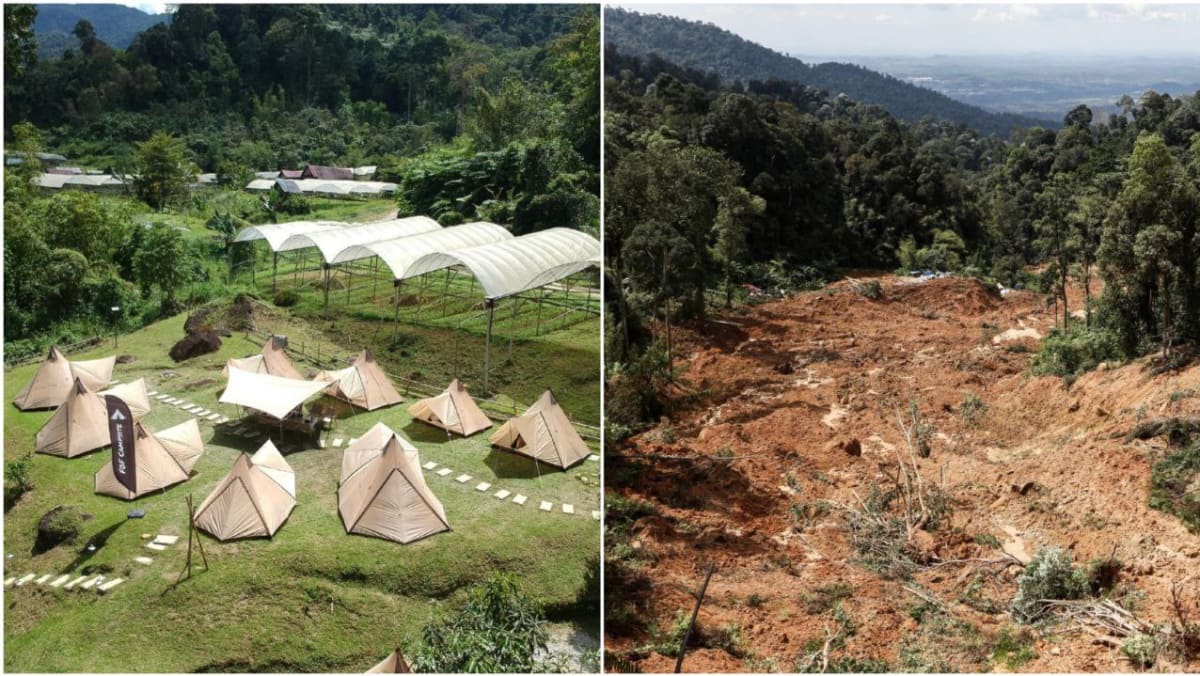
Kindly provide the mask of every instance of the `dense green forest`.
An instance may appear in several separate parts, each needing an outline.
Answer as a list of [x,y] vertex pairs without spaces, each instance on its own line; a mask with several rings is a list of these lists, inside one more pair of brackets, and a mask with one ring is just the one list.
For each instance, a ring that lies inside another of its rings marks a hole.
[[[1096,120],[1084,105],[1066,112],[1061,130],[1030,127],[1007,142],[959,124],[901,121],[881,107],[839,97],[831,102],[811,87],[777,80],[727,84],[716,75],[679,67],[659,58],[626,56],[608,44],[606,48],[606,357],[610,361],[607,418],[618,428],[656,419],[666,402],[660,394],[672,371],[668,348],[649,331],[649,324],[694,318],[745,293],[744,284],[755,284],[770,293],[818,286],[845,268],[951,271],[1013,286],[1031,285],[1057,297],[1063,331],[1049,338],[1036,364],[1050,372],[1072,373],[1104,359],[1131,357],[1158,350],[1178,360],[1200,341],[1200,93],[1178,99],[1148,90],[1138,101],[1123,100],[1123,113]],[[1089,299],[1085,321],[1071,320],[1066,285],[1099,277],[1105,283],[1102,298]]]
[[[398,214],[427,214],[448,225],[479,219],[495,221],[522,233],[558,225],[599,231],[599,13],[596,7],[557,5],[452,6],[444,5],[179,5],[170,21],[141,32],[125,50],[106,46],[86,20],[73,28],[80,47],[55,60],[38,60],[33,5],[5,5],[5,135],[7,151],[53,151],[67,156],[72,164],[133,176],[126,194],[109,196],[73,192],[45,193],[29,185],[38,169],[29,162],[5,174],[5,340],[38,344],[109,329],[110,306],[120,306],[128,323],[142,323],[178,309],[182,290],[201,295],[227,293],[228,242],[239,227],[275,217],[260,198],[241,191],[255,170],[301,168],[307,164],[378,165],[378,179],[397,183]],[[190,191],[186,185],[200,172],[217,172],[221,189]],[[172,216],[207,219],[209,236],[195,237]],[[298,199],[278,216],[298,218],[308,210],[308,199]]]
[[824,90],[833,96],[845,94],[855,101],[880,105],[901,120],[915,122],[927,117],[966,125],[985,134],[995,133],[1006,138],[1013,131],[1038,123],[1031,119],[1011,114],[992,113],[950,98],[942,94],[854,64],[833,62],[810,64],[749,41],[717,26],[668,16],[643,14],[616,8],[605,8],[605,40],[627,55],[642,56],[656,54],[677,64],[714,73],[732,83],[774,79],[799,83]]

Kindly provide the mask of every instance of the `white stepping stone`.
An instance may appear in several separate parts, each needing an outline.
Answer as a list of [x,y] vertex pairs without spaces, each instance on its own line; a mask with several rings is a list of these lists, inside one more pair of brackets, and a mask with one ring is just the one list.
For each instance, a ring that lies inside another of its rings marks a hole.
[[56,588],[60,587],[67,582],[70,578],[70,574],[64,574],[59,577],[50,583],[50,586]]
[[472,478],[470,475],[463,474],[456,477],[454,481],[461,483],[465,483]]
[[352,438],[347,441],[347,445],[351,445],[355,443],[357,440],[357,438]]
[[596,454],[591,454],[588,456],[588,460],[593,462],[597,462],[600,460],[600,456]]
[[423,467],[427,470],[432,470],[438,466],[438,463],[431,461],[424,463]]
[[322,449],[326,448],[326,445],[323,439],[319,439],[318,438],[317,443],[318,448]]
[[146,545],[147,548],[157,551],[164,551],[168,548],[165,545],[152,542]]
[[47,574],[35,579],[34,583],[39,585],[43,584],[49,580],[52,576],[52,574]]
[[444,468],[435,472],[440,476],[444,476],[442,477],[449,475],[452,471],[452,470],[448,468]]
[[219,418],[218,422],[222,424],[226,423],[230,421],[230,418],[227,417],[223,415],[220,415]]
[[220,418],[219,414],[214,413],[206,417],[210,421],[216,421]]
[[10,577],[5,580],[4,585],[5,587],[9,587],[13,585],[17,579],[14,575],[14,577]]
[[491,484],[487,482],[480,482],[474,489],[480,492],[484,492],[490,489]]
[[575,514],[574,506],[570,504],[562,504],[562,512],[566,514]]
[[80,589],[90,589],[104,580],[104,575],[96,575],[96,576],[86,581],[80,585]]
[[70,589],[76,586],[88,578],[86,575],[81,575],[65,585],[65,589]]
[[510,491],[501,489],[494,494],[494,497],[503,500],[507,498],[511,493]]
[[159,393],[158,392],[152,390],[147,393],[147,396],[154,396]]
[[593,510],[591,513],[593,519],[599,521],[601,517],[601,513],[597,510]]
[[344,439],[342,438],[335,438],[332,443],[334,447],[340,447],[344,444]]
[[552,510],[553,504],[547,501],[541,501],[539,507],[540,511],[546,511],[548,512]]
[[133,558],[133,560],[138,563],[144,565],[149,565],[153,563],[153,559],[149,557],[141,556]]
[[122,381],[118,379],[114,379],[110,381],[110,385],[113,385],[120,384]]
[[122,578],[117,578],[106,582],[97,587],[97,590],[102,593],[104,593],[112,589],[123,582],[125,580]]
[[178,541],[180,536],[174,535],[167,535],[159,534],[153,541],[154,543],[166,545],[170,545],[174,544]]
[[197,407],[191,412],[200,417],[204,417],[208,415],[209,411],[201,407]]
[[201,407],[193,405],[182,409],[189,413],[195,414],[199,413],[199,411],[203,410]]
[[25,584],[34,579],[35,575],[34,573],[30,573],[20,578],[15,582],[15,586],[19,587]]
[[527,496],[518,494],[513,498],[512,502],[518,505],[524,505],[528,500]]

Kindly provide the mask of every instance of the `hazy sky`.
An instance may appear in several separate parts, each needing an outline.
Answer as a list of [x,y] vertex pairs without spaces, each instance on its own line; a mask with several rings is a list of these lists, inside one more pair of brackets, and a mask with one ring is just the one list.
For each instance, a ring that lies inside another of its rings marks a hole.
[[1167,5],[1163,4],[1013,4],[1009,5],[987,4],[679,4],[618,2],[612,4],[645,13],[658,13],[712,23],[765,46],[790,54],[837,55],[888,55],[1065,53],[1200,54],[1200,4]]

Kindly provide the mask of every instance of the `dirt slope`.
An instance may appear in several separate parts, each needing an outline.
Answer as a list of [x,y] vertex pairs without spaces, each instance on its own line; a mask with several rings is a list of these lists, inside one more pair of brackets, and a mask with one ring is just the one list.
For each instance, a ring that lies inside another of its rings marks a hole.
[[[656,508],[631,526],[626,568],[641,574],[621,593],[650,618],[646,627],[609,632],[607,649],[643,671],[672,671],[675,659],[655,650],[684,608],[689,613],[706,564],[717,565],[700,618],[701,646],[688,653],[684,671],[793,670],[797,660],[840,633],[829,657],[882,661],[891,670],[1127,671],[1133,668],[1117,649],[1080,632],[1038,637],[1024,633],[1007,615],[1020,566],[1005,562],[1005,551],[1023,560],[1043,546],[1065,547],[1081,564],[1113,555],[1122,563],[1116,589],[1137,599],[1138,615],[1154,622],[1169,619],[1169,585],[1179,582],[1200,599],[1200,539],[1177,519],[1146,506],[1150,466],[1167,445],[1163,439],[1125,443],[1123,437],[1138,421],[1163,415],[1200,414],[1200,395],[1180,396],[1190,388],[1200,393],[1200,366],[1152,378],[1141,363],[1090,372],[1068,387],[1057,377],[1030,377],[1027,363],[1055,317],[1042,296],[1027,291],[1002,295],[974,280],[946,279],[924,282],[881,276],[882,297],[874,301],[854,292],[849,281],[679,329],[676,346],[695,399],[653,429],[633,437],[607,470],[623,482],[622,496],[649,502]],[[863,565],[848,537],[844,505],[856,510],[875,488],[892,486],[898,457],[910,457],[899,423],[913,400],[930,431],[931,456],[915,460],[924,483],[945,497],[946,513],[937,525],[917,538],[923,567],[908,579],[888,579]],[[1004,642],[1012,636],[1031,649],[1012,660]]]

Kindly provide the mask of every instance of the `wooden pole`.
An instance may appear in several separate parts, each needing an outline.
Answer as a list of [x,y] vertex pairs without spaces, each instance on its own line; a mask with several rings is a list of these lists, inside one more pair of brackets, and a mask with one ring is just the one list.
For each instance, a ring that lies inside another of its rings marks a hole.
[[485,361],[483,379],[483,391],[486,395],[489,391],[490,360],[490,344],[492,332],[495,307],[495,303],[494,299],[486,299],[488,315],[486,332],[485,337]]
[[706,592],[707,587],[712,576],[715,571],[715,566],[709,564],[705,579],[697,597],[696,603],[687,629],[683,637],[681,642],[675,667],[674,673],[680,673],[689,640],[698,616],[699,611]]
[[330,277],[330,267],[328,263],[323,264],[324,294],[324,311],[325,318],[328,318],[329,295]]

